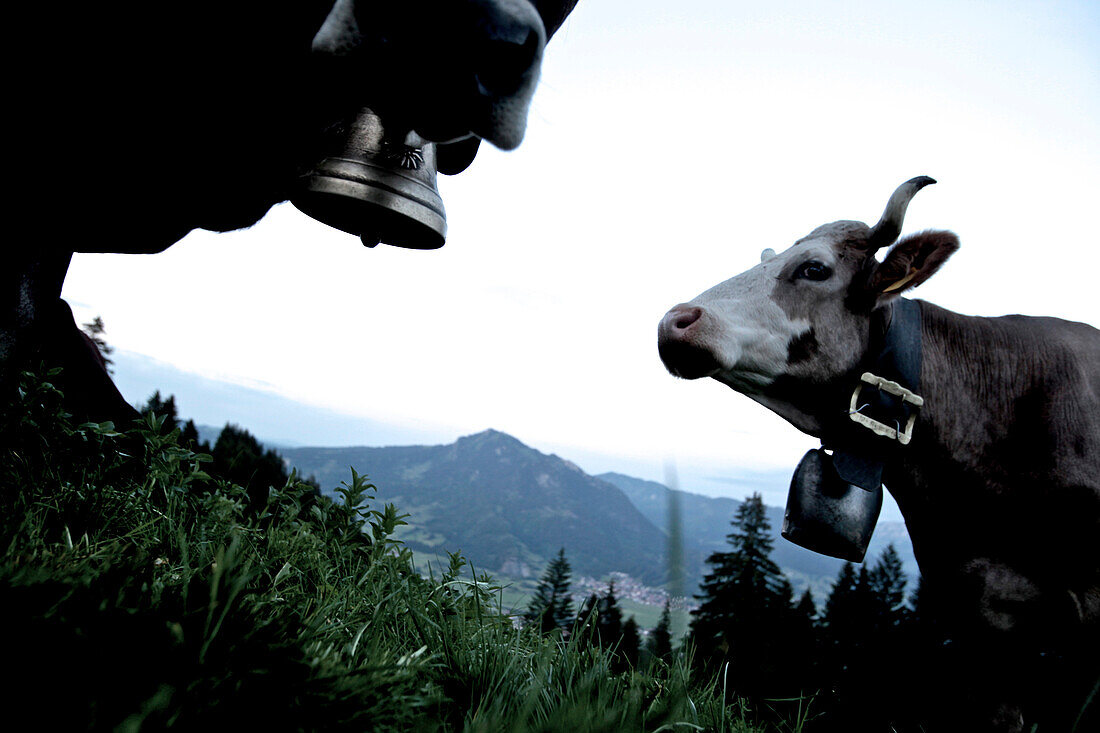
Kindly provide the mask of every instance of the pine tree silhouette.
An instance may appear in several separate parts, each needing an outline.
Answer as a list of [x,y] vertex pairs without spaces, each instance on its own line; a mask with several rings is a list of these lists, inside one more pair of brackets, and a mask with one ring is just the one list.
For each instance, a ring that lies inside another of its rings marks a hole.
[[632,615],[622,623],[621,639],[617,648],[617,658],[622,669],[637,668],[639,660],[639,654],[641,646],[641,636],[638,624]]
[[666,599],[665,605],[657,625],[650,634],[649,641],[649,650],[653,657],[668,662],[672,657],[672,643],[671,624],[670,601]]
[[623,633],[623,621],[622,612],[615,594],[614,579],[609,582],[607,593],[599,599],[597,606],[598,612],[596,626],[600,645],[605,648],[609,648],[619,643]]
[[696,650],[696,661],[713,672],[721,667],[739,693],[750,697],[776,693],[788,684],[788,667],[795,661],[784,655],[793,617],[791,586],[771,557],[772,547],[770,528],[761,496],[753,493],[738,509],[732,522],[733,531],[727,536],[731,551],[714,553],[706,560],[713,570],[704,577],[699,608],[692,612],[691,638]]
[[889,544],[870,572],[869,577],[870,591],[873,596],[876,607],[876,625],[881,628],[896,629],[900,627],[906,617],[905,598],[905,591],[907,580],[903,570],[901,560],[893,544]]
[[217,474],[248,489],[251,509],[255,510],[262,509],[267,502],[270,489],[285,486],[290,476],[281,456],[273,450],[265,450],[256,438],[246,430],[227,423],[213,447],[213,467]]
[[102,318],[98,315],[90,322],[83,324],[82,329],[97,349],[103,361],[103,364],[108,374],[115,373],[112,367],[113,361],[109,356],[115,349],[109,345],[104,338],[105,328]]
[[180,443],[182,445],[204,453],[210,453],[211,449],[208,443],[201,443],[199,434],[196,426],[193,420],[188,419],[181,430]]
[[547,632],[557,629],[564,633],[568,632],[574,620],[571,598],[569,592],[571,568],[563,547],[555,557],[548,564],[524,615],[527,624],[537,623],[542,631]]
[[[905,588],[907,581],[897,552],[891,544],[871,568],[865,563],[857,572],[854,565],[847,563],[842,567],[827,601],[822,621],[826,648],[824,662],[833,692],[825,725],[833,728],[879,730],[900,729],[899,716],[905,716],[905,694],[914,687],[911,672],[916,650],[909,636],[908,612],[905,606]],[[900,657],[909,662],[889,677],[883,677],[882,668],[891,666]]]
[[805,619],[813,624],[817,614],[816,606],[811,589],[807,588],[803,593],[795,609],[797,615]]
[[139,408],[139,412],[145,415],[153,415],[164,420],[163,427],[164,432],[168,432],[179,426],[178,413],[174,395],[170,395],[166,398],[162,398],[159,389],[150,396],[145,405]]

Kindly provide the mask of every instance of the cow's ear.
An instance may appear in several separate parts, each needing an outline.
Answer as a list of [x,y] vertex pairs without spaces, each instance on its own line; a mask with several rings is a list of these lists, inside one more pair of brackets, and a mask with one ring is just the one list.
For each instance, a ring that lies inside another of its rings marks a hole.
[[954,233],[946,231],[926,231],[903,238],[891,247],[883,261],[874,271],[870,278],[869,287],[872,294],[878,298],[894,296],[916,287],[932,276],[959,247],[959,239]]
[[543,21],[548,41],[560,27],[577,4],[578,0],[534,0],[534,5]]

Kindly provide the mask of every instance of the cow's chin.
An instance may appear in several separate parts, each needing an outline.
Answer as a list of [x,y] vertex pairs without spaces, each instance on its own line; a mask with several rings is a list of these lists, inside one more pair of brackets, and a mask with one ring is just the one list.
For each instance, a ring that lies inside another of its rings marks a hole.
[[484,139],[483,136],[474,132],[471,124],[450,120],[426,119],[414,125],[415,132],[425,140],[440,145],[446,145],[463,141],[473,137]]
[[489,104],[478,103],[464,121],[443,118],[427,119],[416,125],[416,131],[423,138],[440,145],[454,143],[473,137],[483,140],[504,151],[517,149],[524,139],[527,125],[528,100],[507,100]]
[[759,393],[746,393],[750,398],[778,415],[802,432],[816,438],[821,439],[824,433],[824,428],[821,422],[814,415],[804,412],[785,402]]
[[666,368],[672,375],[684,379],[691,380],[709,377],[714,375],[722,368],[711,351],[687,341],[673,340],[659,340],[658,348],[660,357]]
[[522,109],[512,109],[517,106],[509,104],[504,109],[494,108],[487,121],[473,126],[472,133],[504,151],[510,151],[519,147],[525,136],[527,120],[527,106],[523,105]]
[[820,438],[823,432],[822,423],[815,416],[794,407],[789,403],[775,396],[773,386],[783,375],[772,373],[759,368],[754,369],[742,363],[735,368],[722,370],[714,374],[713,378],[767,408],[789,422],[802,432]]
[[734,368],[721,370],[711,375],[718,381],[741,393],[751,396],[760,394],[775,381],[775,376],[743,368]]

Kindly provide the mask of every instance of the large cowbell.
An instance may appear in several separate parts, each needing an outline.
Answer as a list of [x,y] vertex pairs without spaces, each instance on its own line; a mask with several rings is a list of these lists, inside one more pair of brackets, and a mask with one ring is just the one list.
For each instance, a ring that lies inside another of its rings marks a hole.
[[799,464],[791,482],[782,529],[782,536],[794,543],[812,551],[854,562],[862,562],[880,513],[883,499],[881,483],[873,490],[866,490],[841,478],[834,465],[832,456],[822,449],[808,451]]
[[436,182],[436,147],[405,128],[387,128],[371,110],[364,108],[350,124],[345,134],[333,141],[329,155],[301,179],[291,202],[309,216],[333,227],[360,237],[365,245],[372,247],[381,242],[411,249],[435,249],[443,246],[446,236],[446,215]]

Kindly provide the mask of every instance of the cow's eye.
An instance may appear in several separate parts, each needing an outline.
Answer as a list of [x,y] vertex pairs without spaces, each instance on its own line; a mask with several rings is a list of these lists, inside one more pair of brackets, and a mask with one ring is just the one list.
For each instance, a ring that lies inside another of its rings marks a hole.
[[797,279],[807,279],[813,281],[822,281],[828,279],[832,273],[832,269],[823,263],[818,261],[807,261],[799,266],[793,275]]

